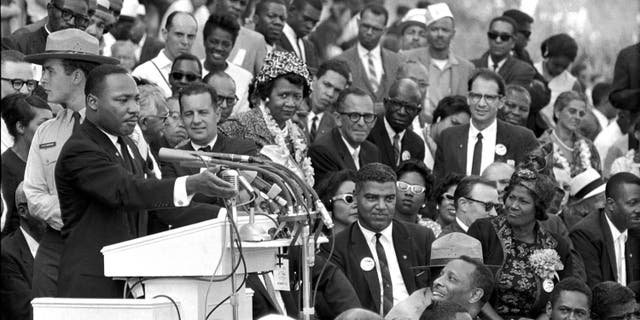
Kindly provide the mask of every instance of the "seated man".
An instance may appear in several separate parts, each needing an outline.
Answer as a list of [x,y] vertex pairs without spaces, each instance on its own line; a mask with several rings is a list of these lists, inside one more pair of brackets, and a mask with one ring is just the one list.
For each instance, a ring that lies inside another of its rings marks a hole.
[[442,235],[454,232],[466,233],[472,224],[479,219],[497,215],[496,211],[501,202],[498,199],[498,191],[493,182],[481,177],[475,176],[469,176],[462,179],[458,185],[454,193],[454,201],[456,209],[456,220],[442,229]]
[[220,124],[227,120],[233,112],[238,101],[238,97],[236,94],[236,84],[232,77],[225,71],[220,70],[218,71],[212,72],[206,75],[203,81],[214,88],[218,95],[218,106],[220,109],[220,116],[217,122]]
[[631,289],[613,281],[606,281],[598,284],[593,287],[593,294],[592,311],[596,318],[601,320],[610,319],[634,319],[634,314],[636,311],[636,303],[634,293]]
[[547,315],[550,320],[562,320],[566,319],[566,315],[573,313],[575,319],[588,319],[591,313],[592,291],[584,282],[576,278],[570,278],[565,278],[556,285],[547,304]]

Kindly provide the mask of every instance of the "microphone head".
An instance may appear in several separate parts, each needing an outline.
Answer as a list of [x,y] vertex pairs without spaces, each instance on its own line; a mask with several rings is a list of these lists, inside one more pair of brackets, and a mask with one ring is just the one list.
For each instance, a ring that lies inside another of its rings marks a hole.
[[253,183],[253,182],[257,176],[258,172],[256,171],[247,171],[243,170],[239,172],[240,175],[245,178],[248,183]]
[[226,169],[222,171],[221,171],[219,175],[221,179],[222,179],[232,184],[232,185],[235,191],[239,190],[238,187],[238,171],[230,169]]

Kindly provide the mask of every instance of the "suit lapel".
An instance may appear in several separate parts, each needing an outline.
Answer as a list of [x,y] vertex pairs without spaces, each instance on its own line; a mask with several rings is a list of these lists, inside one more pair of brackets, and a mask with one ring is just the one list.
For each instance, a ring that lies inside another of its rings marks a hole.
[[352,170],[356,170],[355,162],[343,140],[338,129],[336,128],[331,132],[332,136],[333,144],[338,148],[337,152],[343,162],[347,168]]
[[[373,97],[377,97],[376,92],[374,92],[372,87],[371,86],[367,73],[364,67],[364,63],[359,55],[357,48],[357,46],[354,46],[352,53],[352,57],[348,57],[357,64],[357,65],[356,69],[360,72],[357,73],[360,78],[361,83],[365,84],[367,89],[371,95]],[[352,70],[355,72],[357,70]],[[355,75],[354,78],[356,78]],[[354,83],[356,82],[355,80]]]
[[381,153],[381,159],[383,163],[394,163],[394,152],[384,124],[384,114],[382,114],[377,117],[376,123],[370,134],[371,135],[373,134],[377,141],[373,143],[375,143]]
[[399,221],[394,221],[393,226],[393,236],[394,248],[396,252],[396,256],[406,289],[410,293],[416,290],[416,284],[414,275],[411,269],[412,259],[409,258],[413,256],[412,250],[413,246],[411,244],[411,237],[404,226]]
[[456,135],[454,140],[455,144],[454,145],[457,149],[456,156],[454,157],[457,161],[460,168],[465,172],[467,167],[467,159],[468,139],[470,124],[464,125],[464,127],[460,135]]
[[351,225],[350,236],[350,240],[351,247],[349,251],[353,259],[353,267],[361,271],[365,279],[372,298],[376,306],[380,305],[380,293],[379,282],[376,269],[374,268],[369,271],[364,271],[360,266],[362,260],[366,258],[373,259],[373,257],[365,238],[356,221]]
[[102,147],[106,152],[111,161],[116,162],[121,164],[122,159],[120,153],[110,139],[101,131],[90,121],[87,120],[82,123],[82,127],[88,137],[92,140],[98,145]]
[[613,239],[609,225],[605,216],[607,214],[603,211],[601,211],[600,215],[600,226],[603,233],[605,248],[604,252],[605,252],[608,258],[615,281],[617,281],[618,276],[617,273],[617,265],[615,259],[615,250],[614,248]]
[[[175,163],[174,165],[180,168],[189,175],[198,174],[200,170],[198,168],[186,167],[181,167],[179,163]],[[183,145],[180,149],[190,151],[195,151],[190,141],[189,141]],[[224,135],[218,134],[218,139]],[[215,146],[214,144],[214,149],[217,144],[218,143],[217,141]]]
[[267,290],[260,279],[260,275],[256,274],[249,274],[247,277],[247,282],[251,287],[253,289],[256,291],[256,294],[260,294],[265,298],[263,299],[271,305],[269,306],[275,310],[278,310],[277,303],[272,299],[270,294],[267,291]]

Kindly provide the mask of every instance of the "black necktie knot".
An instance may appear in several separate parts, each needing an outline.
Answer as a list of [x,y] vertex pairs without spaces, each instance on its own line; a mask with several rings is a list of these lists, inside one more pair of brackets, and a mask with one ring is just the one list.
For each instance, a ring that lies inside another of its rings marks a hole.
[[198,151],[209,152],[211,152],[211,148],[208,144],[207,146],[199,148]]

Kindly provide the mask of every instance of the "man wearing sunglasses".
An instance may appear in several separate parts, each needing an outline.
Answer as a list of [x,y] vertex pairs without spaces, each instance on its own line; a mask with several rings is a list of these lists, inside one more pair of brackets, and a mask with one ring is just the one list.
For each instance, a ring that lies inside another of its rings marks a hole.
[[526,49],[531,33],[531,24],[535,21],[532,17],[525,13],[519,10],[515,9],[510,9],[503,12],[503,16],[511,17],[517,24],[517,29],[515,35],[515,45],[513,51],[513,56],[521,60],[530,64],[534,64],[533,63],[527,50]]
[[366,140],[376,120],[376,116],[372,99],[364,90],[354,87],[349,87],[341,92],[337,100],[337,108],[335,113],[336,127],[326,134],[318,138],[309,148],[309,153],[315,172],[315,181],[322,181],[328,173],[345,169],[357,170],[366,164],[380,161],[378,148],[372,143]]
[[376,123],[369,136],[368,140],[375,144],[381,150],[381,162],[392,167],[392,168],[397,169],[401,162],[413,159],[420,161],[424,161],[425,149],[424,143],[418,135],[411,130],[407,130],[411,125],[415,117],[419,114],[422,109],[422,98],[418,84],[412,80],[404,78],[396,81],[391,87],[389,91],[389,97],[384,100],[385,114],[379,116]]
[[202,82],[202,65],[199,59],[194,55],[185,53],[176,57],[173,62],[169,76],[169,84],[170,82],[173,97],[177,97],[182,89],[192,83],[198,82]]
[[76,28],[84,31],[90,23],[89,9],[89,2],[86,0],[51,0],[47,7],[47,22],[38,28],[27,26],[14,32],[14,34],[9,37],[2,38],[2,50],[11,49],[19,51],[26,55],[40,53],[44,52],[47,38],[51,33],[68,28]]
[[467,233],[469,226],[478,219],[487,218],[490,216],[496,216],[498,211],[501,207],[495,183],[479,176],[469,176],[462,179],[458,185],[454,194],[454,200],[456,208],[456,220],[442,229],[441,235],[456,232]]

